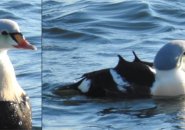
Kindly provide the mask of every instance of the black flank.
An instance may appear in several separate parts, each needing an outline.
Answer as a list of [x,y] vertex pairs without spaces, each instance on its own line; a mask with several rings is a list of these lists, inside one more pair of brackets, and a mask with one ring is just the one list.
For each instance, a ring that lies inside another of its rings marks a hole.
[[[94,97],[94,96],[97,97],[105,97],[105,96],[109,97],[111,96],[112,98],[120,96],[118,94],[118,93],[122,93],[117,89],[117,84],[114,82],[112,77],[110,73],[110,69],[105,69],[97,71],[96,71],[84,74],[83,77],[87,79],[90,79],[91,81],[91,86],[88,92],[87,94],[86,92],[86,95]],[[123,97],[123,92],[122,95]]]

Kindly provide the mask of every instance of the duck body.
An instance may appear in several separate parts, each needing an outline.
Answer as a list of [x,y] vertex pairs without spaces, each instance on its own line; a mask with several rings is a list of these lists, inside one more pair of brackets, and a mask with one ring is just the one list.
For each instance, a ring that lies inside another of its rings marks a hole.
[[156,55],[153,63],[148,62],[140,60],[134,52],[133,53],[135,57],[134,61],[132,62],[127,61],[119,55],[119,61],[116,67],[96,71],[88,73],[86,73],[82,76],[80,81],[59,88],[59,92],[60,91],[67,88],[73,88],[88,96],[95,97],[107,97],[114,98],[120,97],[124,99],[127,98],[138,98],[161,97],[172,97],[181,95],[185,95],[185,40],[174,40],[167,44],[162,47]]
[[81,77],[82,79],[76,83],[64,86],[60,89],[73,88],[88,96],[95,97],[101,97],[122,98],[145,98],[150,97],[150,87],[154,81],[154,76],[153,72],[149,69],[152,64],[152,63],[142,61],[134,54],[136,59],[132,62],[127,61],[124,59],[119,55],[118,54],[119,60],[119,61],[115,68],[109,68],[91,72],[87,73],[86,73]]
[[21,33],[19,27],[17,23],[11,20],[7,19],[0,19],[0,129],[25,130],[31,130],[32,128],[32,117],[31,106],[29,100],[29,98],[25,92],[21,87],[18,82],[16,78],[15,72],[12,64],[8,56],[7,51],[10,49],[30,49],[32,50],[37,49],[27,41],[25,39]]

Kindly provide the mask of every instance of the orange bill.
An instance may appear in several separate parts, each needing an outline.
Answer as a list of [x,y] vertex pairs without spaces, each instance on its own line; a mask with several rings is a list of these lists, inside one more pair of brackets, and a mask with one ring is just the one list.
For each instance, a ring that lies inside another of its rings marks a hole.
[[19,34],[15,34],[14,37],[16,40],[18,44],[19,45],[14,45],[14,47],[22,49],[27,49],[34,50],[38,49],[33,45],[31,44],[26,40]]

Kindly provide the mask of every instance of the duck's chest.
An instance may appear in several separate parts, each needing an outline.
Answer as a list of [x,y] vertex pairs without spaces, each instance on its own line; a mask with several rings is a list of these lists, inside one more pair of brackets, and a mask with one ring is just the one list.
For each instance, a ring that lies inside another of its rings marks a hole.
[[165,71],[161,71],[157,72],[156,76],[155,77],[155,81],[151,89],[151,94],[154,96],[175,96],[184,95],[185,93],[185,72],[181,70],[173,69],[175,70]]

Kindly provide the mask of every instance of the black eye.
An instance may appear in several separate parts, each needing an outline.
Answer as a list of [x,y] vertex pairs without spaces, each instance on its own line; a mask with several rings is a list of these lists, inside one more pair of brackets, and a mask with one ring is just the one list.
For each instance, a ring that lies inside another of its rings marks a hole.
[[182,54],[185,55],[185,52]]
[[8,32],[4,31],[2,31],[1,34],[4,35],[8,35]]

